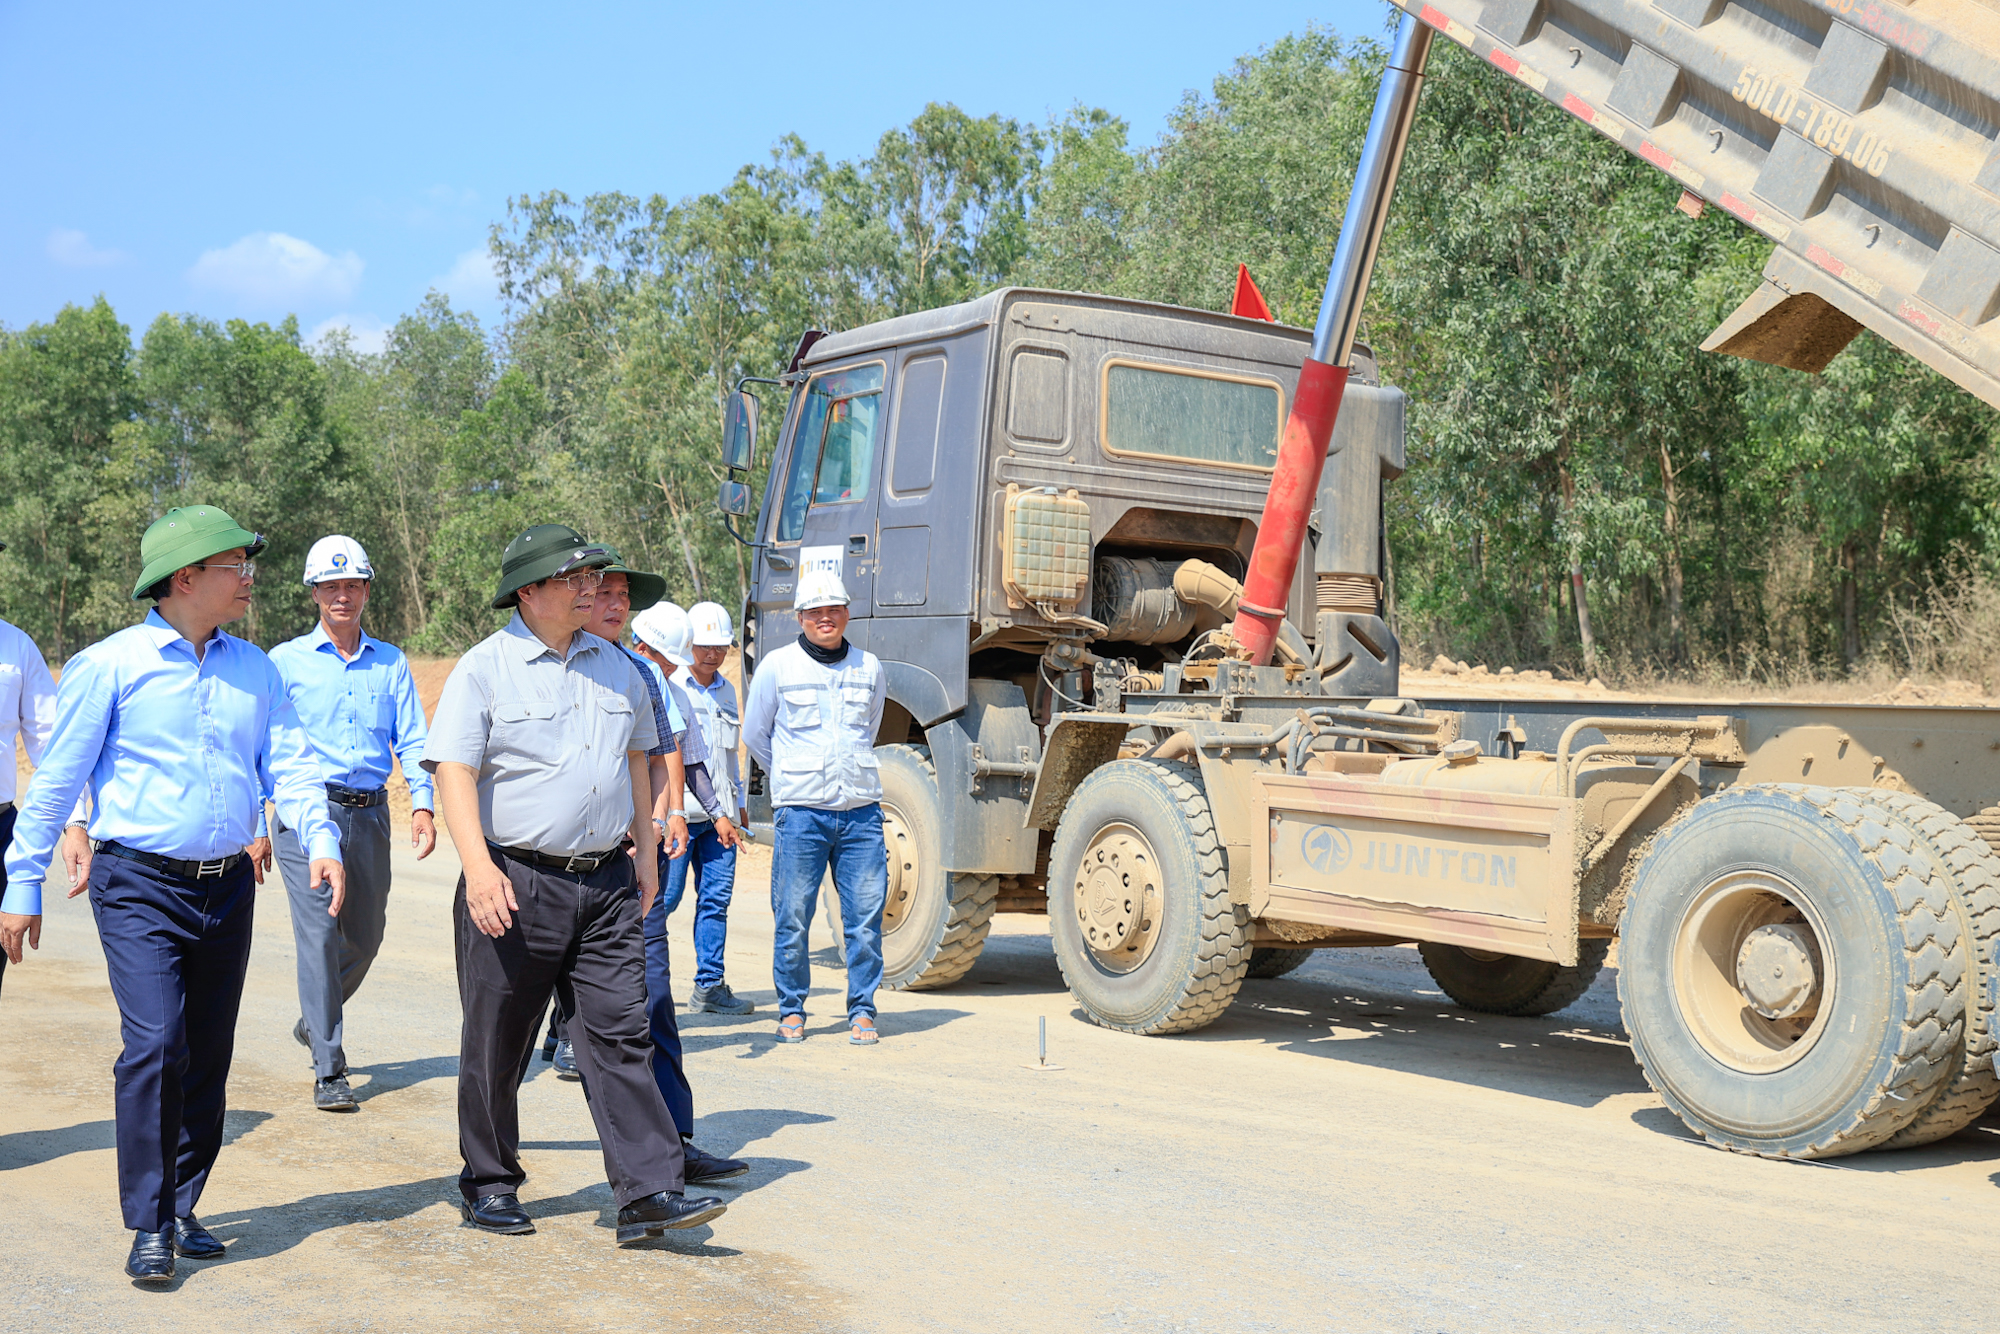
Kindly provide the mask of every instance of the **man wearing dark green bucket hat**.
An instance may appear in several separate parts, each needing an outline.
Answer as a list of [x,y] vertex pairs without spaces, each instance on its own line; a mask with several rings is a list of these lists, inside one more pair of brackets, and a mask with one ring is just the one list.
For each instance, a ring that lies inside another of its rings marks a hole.
[[725,1211],[719,1198],[686,1198],[681,1138],[651,1074],[640,900],[656,896],[658,884],[647,753],[659,743],[650,698],[638,669],[602,639],[584,632],[614,553],[564,525],[537,525],[508,543],[493,607],[516,610],[508,625],[461,656],[446,683],[429,734],[423,767],[435,775],[439,808],[464,867],[453,908],[463,1018],[458,1086],[462,1216],[479,1229],[514,1235],[536,1230],[520,1201],[518,1088],[541,1015],[557,994],[572,1017],[569,1031],[619,1211],[615,1237],[620,1246],[705,1222]]
[[217,508],[200,506],[173,509],[147,529],[140,546],[144,568],[132,596],[158,603],[142,622],[83,650],[66,665],[57,691],[54,732],[22,804],[0,904],[0,947],[18,964],[23,942],[39,947],[42,885],[66,821],[87,788],[95,858],[78,849],[67,858],[87,871],[69,892],[88,891],[123,1028],[124,1048],[114,1068],[119,1182],[125,1225],[136,1233],[125,1272],[140,1283],[172,1280],[176,1258],[213,1259],[224,1250],[193,1212],[222,1144],[227,1076],[251,941],[253,892],[264,871],[243,852],[255,836],[267,778],[278,809],[311,850],[310,878],[330,888],[332,914],[340,911],[344,885],[337,830],[328,819],[319,764],[275,667],[261,650],[220,630],[249,611],[256,556],[265,543]]

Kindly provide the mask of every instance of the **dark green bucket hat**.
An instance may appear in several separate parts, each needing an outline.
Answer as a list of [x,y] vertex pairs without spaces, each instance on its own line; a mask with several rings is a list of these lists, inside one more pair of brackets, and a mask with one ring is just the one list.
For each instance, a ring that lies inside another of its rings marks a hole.
[[173,508],[147,528],[141,543],[142,572],[132,593],[133,600],[143,600],[152,586],[183,568],[198,563],[214,555],[240,547],[246,549],[246,558],[253,558],[268,545],[262,536],[246,531],[221,509],[210,506]]
[[624,565],[615,548],[609,548],[613,558],[613,563],[602,567],[605,574],[621,573],[627,575],[630,594],[630,611],[635,614],[659,603],[666,595],[666,582],[663,576],[653,573],[639,571]]
[[616,551],[600,544],[589,543],[570,526],[547,523],[529,528],[510,542],[503,553],[503,568],[499,587],[490,605],[495,609],[506,609],[518,605],[518,592],[521,588],[548,578],[585,569],[601,569],[616,563]]

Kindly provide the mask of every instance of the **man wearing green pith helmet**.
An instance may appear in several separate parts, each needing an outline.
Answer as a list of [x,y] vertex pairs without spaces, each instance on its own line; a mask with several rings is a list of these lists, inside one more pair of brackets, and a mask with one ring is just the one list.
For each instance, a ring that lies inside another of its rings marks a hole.
[[255,836],[265,790],[310,853],[310,882],[328,886],[329,913],[339,914],[344,892],[339,833],[329,821],[318,761],[276,668],[260,649],[220,629],[247,614],[262,539],[213,506],[172,509],[147,529],[140,544],[143,567],[132,598],[156,603],[142,622],[83,650],[66,665],[58,691],[52,736],[22,804],[0,904],[0,948],[18,965],[24,944],[39,948],[42,885],[68,817],[87,788],[95,857],[76,847],[65,858],[86,871],[70,894],[87,889],[121,1019],[125,1047],[115,1066],[118,1177],[125,1225],[135,1233],[125,1272],[139,1283],[168,1283],[179,1259],[215,1259],[224,1249],[193,1212],[221,1147],[233,1038],[251,944],[253,891],[263,869],[243,851]]

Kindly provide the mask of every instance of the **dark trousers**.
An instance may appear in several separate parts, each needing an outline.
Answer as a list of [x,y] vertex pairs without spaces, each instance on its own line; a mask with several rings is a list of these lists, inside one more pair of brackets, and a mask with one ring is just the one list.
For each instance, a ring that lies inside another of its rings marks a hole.
[[[7,883],[4,862],[4,855],[12,841],[17,814],[16,808],[10,803],[0,815],[0,895],[4,895]],[[0,951],[0,981],[4,981],[4,976],[7,960],[4,951]]]
[[629,859],[618,856],[597,871],[582,875],[531,867],[494,851],[496,862],[508,877],[520,909],[498,940],[482,934],[469,919],[462,876],[453,907],[463,1019],[458,1104],[462,1159],[461,1190],[470,1199],[515,1192],[525,1178],[519,1163],[518,1089],[521,1072],[552,995],[571,1016],[568,1028],[603,1152],[607,1179],[620,1206],[656,1192],[683,1190],[682,1143],[648,1068],[652,1050],[645,1007],[645,963],[636,884]]
[[353,997],[373,964],[383,940],[390,883],[391,821],[387,804],[362,808],[329,803],[328,812],[340,835],[340,852],[345,874],[344,904],[337,919],[330,915],[331,891],[326,885],[310,883],[309,858],[296,832],[274,819],[271,838],[291,907],[301,1010],[310,1042],[316,1079],[345,1074],[348,1068],[344,1044],[344,1004]]
[[228,875],[193,881],[100,852],[90,864],[90,900],[120,1016],[124,1048],[114,1067],[118,1177],[125,1226],[155,1232],[194,1212],[223,1140],[226,1084],[252,937],[254,881],[247,859]]
[[[663,890],[644,919],[645,964],[648,1020],[653,1047],[651,1067],[656,1083],[682,1138],[692,1137],[694,1124],[692,1091],[684,1069],[683,1053],[672,991],[669,948],[666,919],[671,910]],[[569,1017],[559,996],[551,1014],[547,1041],[552,1044],[564,1038]],[[663,854],[660,858],[663,878],[667,862]]]

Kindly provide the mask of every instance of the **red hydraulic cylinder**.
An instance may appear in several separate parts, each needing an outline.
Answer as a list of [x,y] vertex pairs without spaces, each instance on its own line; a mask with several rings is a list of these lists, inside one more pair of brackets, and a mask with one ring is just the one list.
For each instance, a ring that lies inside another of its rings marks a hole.
[[1406,13],[1381,82],[1322,301],[1310,356],[1305,360],[1283,435],[1231,634],[1253,664],[1268,664],[1277,640],[1348,375],[1353,342],[1398,171],[1413,119],[1434,30]]
[[1270,487],[1231,634],[1256,663],[1268,663],[1276,642],[1342,397],[1350,369],[1308,358],[1303,366],[1278,451]]

